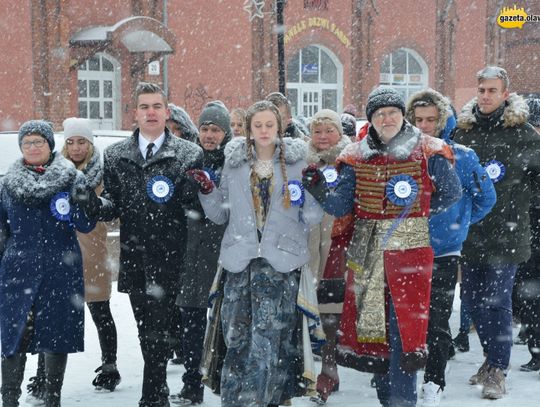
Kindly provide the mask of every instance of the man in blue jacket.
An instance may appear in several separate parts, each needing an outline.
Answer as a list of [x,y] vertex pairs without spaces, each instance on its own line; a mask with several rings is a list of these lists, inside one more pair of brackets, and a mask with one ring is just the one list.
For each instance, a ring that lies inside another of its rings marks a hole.
[[407,105],[407,119],[425,134],[443,139],[452,147],[455,157],[455,169],[462,185],[462,198],[455,204],[440,213],[430,216],[429,220],[430,238],[435,257],[433,271],[427,343],[429,352],[425,370],[423,389],[424,399],[422,406],[438,406],[441,394],[445,386],[445,371],[451,339],[449,324],[462,246],[467,237],[469,225],[479,221],[489,212],[496,202],[496,193],[492,182],[473,150],[451,141],[451,133],[457,124],[448,99],[434,89],[427,89],[412,96]]

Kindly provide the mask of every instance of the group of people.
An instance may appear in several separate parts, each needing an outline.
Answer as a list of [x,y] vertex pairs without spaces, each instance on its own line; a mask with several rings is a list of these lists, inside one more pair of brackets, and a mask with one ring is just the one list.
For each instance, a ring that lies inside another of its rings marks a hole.
[[[366,102],[367,124],[357,134],[355,117],[322,108],[311,119],[308,130],[292,118],[290,102],[278,91],[244,109],[228,110],[220,100],[206,103],[195,125],[185,110],[168,102],[165,94],[156,84],[142,83],[136,88],[134,117],[138,127],[132,136],[105,149],[102,163],[87,119],[71,118],[64,122],[64,149],[56,153],[53,128],[43,120],[26,121],[19,130],[19,145],[24,156],[12,165],[0,184],[0,321],[2,353],[2,400],[4,407],[18,406],[27,353],[40,353],[38,372],[28,387],[33,397],[50,407],[59,406],[68,353],[83,351],[85,301],[97,328],[102,357],[93,386],[113,392],[121,379],[116,363],[117,333],[110,309],[111,273],[106,264],[106,222],[120,221],[120,264],[117,290],[128,294],[136,322],[144,366],[140,407],[202,404],[205,384],[221,396],[222,406],[277,407],[302,394],[323,405],[339,387],[338,364],[374,374],[372,382],[382,407],[417,406],[417,370],[424,369],[422,406],[438,406],[445,387],[445,369],[452,342],[449,323],[457,277],[461,270],[461,296],[479,336],[486,360],[469,382],[482,385],[482,397],[495,400],[504,396],[512,339],[512,290],[519,263],[527,270],[520,289],[526,299],[527,338],[533,361],[540,361],[539,290],[535,262],[531,262],[530,225],[535,213],[540,163],[540,134],[527,121],[539,127],[540,103],[510,93],[506,70],[489,66],[477,73],[477,96],[457,115],[448,98],[431,88],[415,93],[406,104],[400,93],[389,87],[374,88]],[[169,395],[166,368],[170,358],[185,365],[181,393]],[[322,371],[314,372],[312,348],[322,355]],[[208,297],[214,306],[207,322]]]

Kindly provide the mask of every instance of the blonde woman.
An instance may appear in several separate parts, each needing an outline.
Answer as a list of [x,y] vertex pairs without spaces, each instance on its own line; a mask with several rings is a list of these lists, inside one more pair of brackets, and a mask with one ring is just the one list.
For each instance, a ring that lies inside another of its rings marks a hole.
[[215,188],[212,182],[198,170],[191,171],[191,176],[200,183],[199,197],[208,218],[219,224],[229,222],[222,242],[219,261],[225,272],[224,297],[221,312],[222,324],[227,351],[221,377],[221,399],[223,407],[260,406],[277,406],[282,400],[290,366],[298,351],[292,340],[298,318],[296,307],[300,268],[309,261],[308,236],[311,226],[320,222],[323,212],[312,196],[301,187],[302,170],[305,166],[306,144],[300,139],[283,139],[279,110],[271,102],[263,101],[254,104],[247,110],[246,125],[246,138],[233,138],[225,150],[225,163],[219,188]]

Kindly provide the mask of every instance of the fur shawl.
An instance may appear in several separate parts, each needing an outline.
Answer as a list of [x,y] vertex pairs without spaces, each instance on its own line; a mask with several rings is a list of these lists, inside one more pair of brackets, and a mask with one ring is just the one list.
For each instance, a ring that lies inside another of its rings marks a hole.
[[60,192],[71,192],[76,185],[84,188],[85,178],[75,167],[73,163],[65,158],[60,153],[54,153],[54,157],[52,162],[44,173],[39,175],[24,166],[22,158],[13,163],[2,180],[2,187],[13,199],[31,207],[35,207],[50,201],[53,196]]
[[344,149],[347,145],[351,144],[350,138],[348,136],[342,135],[341,138],[336,145],[332,146],[329,150],[317,151],[313,145],[312,140],[308,141],[308,149],[307,153],[306,160],[308,164],[313,164],[334,165],[338,156]]
[[405,121],[404,127],[396,136],[392,138],[388,145],[383,144],[375,134],[374,126],[370,126],[369,134],[360,141],[347,146],[338,157],[338,163],[343,163],[351,165],[359,158],[364,160],[368,160],[384,153],[386,153],[398,160],[406,160],[420,142],[423,153],[427,159],[435,154],[439,154],[443,156],[453,163],[454,157],[452,150],[443,140],[423,134],[415,127]]
[[91,189],[95,189],[99,185],[101,184],[103,177],[103,166],[101,162],[99,150],[94,145],[94,151],[92,156],[90,160],[86,166],[82,171],[86,178],[86,183]]
[[[283,145],[285,149],[285,163],[289,165],[294,164],[306,158],[307,150],[307,144],[301,139],[285,138],[278,142],[276,150],[274,154],[274,160],[279,160],[279,152]],[[225,164],[235,168],[239,167],[248,162],[246,143],[245,137],[235,137],[225,146]]]
[[[525,124],[527,121],[529,112],[528,107],[524,99],[515,93],[511,93],[507,100],[507,104],[502,115],[502,127],[507,128],[516,127]],[[457,127],[464,130],[471,130],[477,123],[477,119],[474,112],[477,105],[477,99],[476,97],[464,106],[458,117]]]

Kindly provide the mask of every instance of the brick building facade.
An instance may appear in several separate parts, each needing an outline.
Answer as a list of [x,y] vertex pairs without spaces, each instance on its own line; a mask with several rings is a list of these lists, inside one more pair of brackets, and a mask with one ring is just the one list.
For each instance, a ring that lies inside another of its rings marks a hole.
[[[92,118],[96,128],[130,129],[132,125],[132,91],[139,80],[157,82],[166,89],[172,102],[184,106],[195,119],[206,101],[221,98],[229,108],[244,107],[278,89],[278,62],[275,0],[133,0],[118,2],[95,0],[90,5],[84,0],[37,0],[6,3],[0,11],[0,25],[5,38],[0,43],[0,86],[3,91],[0,100],[0,131],[16,129],[28,118],[42,118],[52,121],[58,129],[64,117],[85,116]],[[458,109],[475,94],[475,72],[488,64],[497,64],[508,68],[513,92],[540,94],[540,71],[537,66],[540,49],[540,23],[528,23],[521,29],[503,29],[495,23],[501,7],[510,5],[501,0],[404,0],[397,3],[390,0],[286,0],[284,10],[284,32],[287,93],[296,114],[310,116],[318,109],[328,107],[340,111],[348,104],[353,104],[362,113],[367,95],[374,86],[384,83],[397,87],[405,96],[428,85],[449,95]],[[525,10],[530,14],[540,14],[539,10]]]

